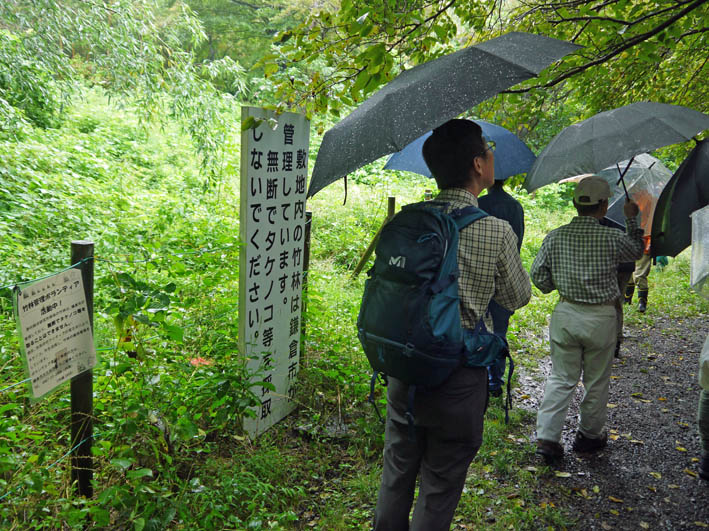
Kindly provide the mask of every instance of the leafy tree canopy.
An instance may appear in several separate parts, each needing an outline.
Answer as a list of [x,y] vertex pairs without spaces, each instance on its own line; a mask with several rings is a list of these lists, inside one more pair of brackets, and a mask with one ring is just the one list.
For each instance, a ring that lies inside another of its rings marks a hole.
[[[706,0],[523,0],[512,2],[500,0],[376,0],[366,3],[342,0],[340,6],[328,5],[313,14],[294,30],[282,32],[276,39],[281,45],[278,53],[266,58],[265,70],[277,80],[283,106],[299,107],[309,112],[329,111],[335,115],[362,101],[403,70],[441,55],[514,30],[541,34],[575,42],[585,48],[547,69],[539,76],[480,106],[477,115],[504,119],[523,133],[533,129],[542,114],[566,123],[587,117],[597,112],[635,101],[650,100],[684,105],[703,111],[709,110],[705,96],[709,50],[709,6]],[[288,66],[296,63],[310,65],[311,75],[300,78],[289,75]]]

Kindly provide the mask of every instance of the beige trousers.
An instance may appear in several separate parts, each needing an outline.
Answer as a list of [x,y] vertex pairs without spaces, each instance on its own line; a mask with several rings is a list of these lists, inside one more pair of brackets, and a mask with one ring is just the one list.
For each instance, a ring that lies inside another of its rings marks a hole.
[[602,436],[606,420],[610,375],[617,334],[617,317],[615,307],[611,305],[593,305],[559,302],[552,314],[550,328],[550,339],[552,370],[546,384],[544,396],[537,415],[537,438],[556,442],[560,441],[568,407],[574,394],[578,382],[581,377],[585,390],[580,407],[580,420],[578,428],[586,437],[595,438]]
[[644,254],[636,263],[636,268],[628,283],[630,285],[636,285],[638,290],[648,292],[648,278],[652,263],[652,256]]

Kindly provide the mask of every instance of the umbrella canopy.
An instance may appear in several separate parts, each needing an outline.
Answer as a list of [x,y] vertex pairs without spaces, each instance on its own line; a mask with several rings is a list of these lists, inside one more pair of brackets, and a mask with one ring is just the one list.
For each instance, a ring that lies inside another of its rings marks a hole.
[[624,159],[668,145],[688,140],[698,133],[709,128],[709,115],[681,106],[649,102],[640,102],[597,114],[581,122],[566,127],[547,145],[537,158],[525,181],[525,186],[530,192],[540,187],[567,177],[585,173],[595,173]]
[[699,142],[677,170],[661,194],[657,204],[653,219],[651,235],[651,255],[656,256],[676,256],[690,244],[692,235],[690,215],[695,211],[709,204],[709,138]]
[[[524,142],[512,132],[500,126],[481,120],[474,121],[481,126],[483,134],[486,140],[495,142],[495,180],[504,180],[511,176],[529,171],[536,157]],[[423,142],[433,133],[429,131],[409,144],[402,150],[391,155],[383,168],[409,171],[423,175],[427,177],[432,177],[431,173],[423,158],[422,151]]]
[[[658,199],[663,189],[672,176],[672,172],[658,159],[647,154],[640,154],[633,159],[631,164],[624,176],[626,187],[630,196],[639,206],[641,215],[640,224],[644,231],[645,235],[650,235],[653,216]],[[609,201],[609,207],[606,216],[619,223],[624,224],[625,218],[623,207],[625,200],[625,193],[623,187],[618,184],[620,172],[624,171],[630,161],[624,161],[615,166],[606,169],[598,173],[610,183],[612,195]]]
[[535,76],[551,63],[580,47],[576,45],[543,36],[513,32],[419,65],[402,73],[369,98],[350,114],[325,133],[317,157],[307,195],[311,196],[324,187],[358,168],[387,154],[400,150],[421,135],[503,90]]

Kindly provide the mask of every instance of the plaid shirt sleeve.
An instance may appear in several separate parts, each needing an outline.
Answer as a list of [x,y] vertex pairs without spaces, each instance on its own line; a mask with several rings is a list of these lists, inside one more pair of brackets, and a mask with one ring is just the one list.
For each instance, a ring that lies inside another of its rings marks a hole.
[[555,286],[552,277],[552,272],[550,264],[549,245],[553,238],[550,233],[543,241],[542,245],[534,260],[530,270],[530,276],[534,285],[544,293],[548,293],[554,290]]
[[[460,233],[458,256],[460,274],[459,281],[459,293],[461,300],[461,318],[463,326],[467,328],[474,328],[481,316],[485,315],[489,302],[493,298],[501,305],[511,310],[518,309],[528,302],[531,296],[531,286],[529,277],[523,267],[517,249],[517,237],[508,223],[492,216],[488,216],[473,223],[463,229]],[[477,200],[474,195],[461,189],[448,189],[440,192],[437,199],[449,203],[449,209],[460,208],[470,205],[477,206]],[[488,328],[492,329],[492,320],[488,316],[484,321]]]
[[644,230],[639,225],[637,216],[630,218],[626,218],[626,233],[619,240],[618,246],[619,254],[619,262],[626,262],[638,260],[642,257],[644,248],[643,239]]
[[497,303],[511,311],[521,308],[528,303],[531,297],[531,285],[529,277],[522,264],[517,245],[518,239],[512,228],[508,224],[509,230],[504,231],[502,248],[497,263],[497,274],[495,278],[495,294],[493,298]]

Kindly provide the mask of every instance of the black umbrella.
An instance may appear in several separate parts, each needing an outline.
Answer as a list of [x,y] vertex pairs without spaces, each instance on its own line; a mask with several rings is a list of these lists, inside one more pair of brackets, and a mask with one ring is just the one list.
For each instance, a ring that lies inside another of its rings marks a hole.
[[651,256],[675,256],[691,244],[691,213],[709,204],[709,138],[698,142],[689,155],[682,163],[665,187],[658,200],[653,219],[651,237]]
[[573,44],[543,36],[513,32],[419,65],[402,73],[369,98],[354,111],[325,133],[317,157],[307,195],[311,196],[329,184],[362,166],[387,154],[399,151],[420,136],[501,91],[537,75],[550,64],[580,47]]

